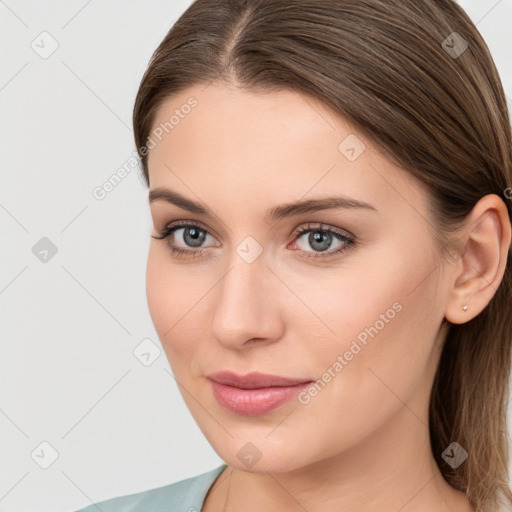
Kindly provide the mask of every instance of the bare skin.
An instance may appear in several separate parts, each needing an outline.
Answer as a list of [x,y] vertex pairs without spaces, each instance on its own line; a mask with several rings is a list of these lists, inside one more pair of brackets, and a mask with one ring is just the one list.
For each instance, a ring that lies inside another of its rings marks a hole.
[[[462,256],[442,259],[436,247],[427,209],[427,191],[410,174],[394,165],[362,135],[320,103],[289,91],[256,94],[220,83],[190,88],[166,102],[158,111],[154,126],[164,122],[193,95],[198,103],[149,153],[150,190],[168,188],[212,210],[212,217],[188,211],[161,199],[150,203],[154,237],[175,221],[186,221],[208,233],[200,248],[190,245],[190,230],[182,226],[165,240],[151,239],[147,268],[147,297],[151,316],[184,399],[204,435],[228,466],[208,493],[203,509],[207,512],[305,511],[388,512],[474,511],[465,494],[452,488],[443,478],[432,455],[428,432],[429,395],[449,323],[463,323],[478,315],[490,301],[503,276],[511,234],[505,203],[496,195],[486,196],[475,206],[458,236],[464,249]],[[296,378],[320,379],[331,368],[331,378],[322,390],[302,402],[294,399],[266,414],[248,417],[225,410],[214,398],[207,375],[226,368],[242,375],[254,371]],[[305,212],[270,222],[263,217],[271,207],[303,200],[342,195],[370,204],[373,208],[339,208]],[[309,235],[321,226],[355,238],[353,247],[328,234],[325,252],[312,244]],[[367,146],[357,158],[338,146],[351,134]],[[255,240],[248,250],[263,249],[249,264],[236,249],[248,236]],[[261,458],[250,467],[237,454],[250,441]],[[352,358],[347,352],[371,325],[377,330]],[[172,253],[169,243],[191,252],[185,256]],[[341,371],[332,370],[340,354],[345,362]],[[296,229],[305,226],[312,230],[295,237]]]

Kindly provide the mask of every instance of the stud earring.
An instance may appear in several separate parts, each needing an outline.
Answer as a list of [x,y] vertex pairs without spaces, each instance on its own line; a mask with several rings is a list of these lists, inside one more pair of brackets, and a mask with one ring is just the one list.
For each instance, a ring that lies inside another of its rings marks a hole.
[[463,310],[466,311],[468,310],[468,305],[464,305],[466,306],[463,306]]

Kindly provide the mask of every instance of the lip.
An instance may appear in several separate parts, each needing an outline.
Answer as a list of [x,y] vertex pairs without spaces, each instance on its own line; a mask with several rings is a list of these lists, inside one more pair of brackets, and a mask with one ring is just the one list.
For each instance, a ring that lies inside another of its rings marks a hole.
[[286,403],[310,385],[314,381],[303,379],[297,379],[254,372],[242,376],[230,371],[224,371],[211,374],[207,376],[210,382],[213,394],[221,406],[227,410],[234,413],[247,416],[255,416],[267,413]]
[[297,379],[268,374],[257,372],[252,372],[242,376],[230,371],[219,371],[206,376],[211,380],[216,382],[222,384],[243,389],[252,389],[274,387],[287,387],[305,383],[308,382],[313,382],[309,379]]

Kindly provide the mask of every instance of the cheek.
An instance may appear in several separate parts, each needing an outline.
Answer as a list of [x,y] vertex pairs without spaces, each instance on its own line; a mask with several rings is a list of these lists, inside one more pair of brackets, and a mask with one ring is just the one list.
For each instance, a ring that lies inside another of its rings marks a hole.
[[[315,335],[311,323],[318,329],[319,322],[303,321],[297,325],[295,336],[304,342],[300,357],[316,375],[317,380],[306,395],[302,395],[296,418],[304,418],[304,429],[297,422],[297,429],[307,436],[313,453],[328,457],[334,444],[342,450],[362,441],[389,421],[406,404],[420,418],[424,408],[421,397],[428,393],[427,387],[433,343],[437,329],[432,321],[425,313],[424,304],[435,292],[435,281],[425,278],[429,264],[425,255],[412,261],[396,254],[393,260],[400,270],[399,276],[389,272],[381,272],[379,276],[349,274],[338,281],[338,285],[347,285],[346,292],[332,293],[330,301],[322,301],[321,294],[304,296],[305,301],[335,330],[336,335],[318,336],[310,345],[307,337]],[[316,430],[324,434],[310,439],[309,432]],[[424,283],[414,291],[410,292],[422,278]]]
[[[314,392],[319,398],[310,397],[313,410],[323,402],[342,404],[354,413],[343,421],[355,421],[351,428],[359,428],[362,423],[378,421],[378,415],[382,419],[410,396],[412,391],[431,369],[432,352],[442,315],[442,298],[438,296],[430,251],[426,247],[408,251],[391,249],[380,253],[381,259],[374,259],[373,265],[362,265],[358,268],[352,267],[350,273],[342,273],[328,302],[320,294],[308,295],[309,304],[336,333],[325,337],[322,344],[309,352],[308,359],[315,368],[320,379]],[[306,328],[306,322],[302,322],[302,328]]]
[[[332,299],[325,310],[334,325],[341,347],[348,350],[352,341],[357,340],[363,349],[360,354],[364,352],[373,353],[369,348],[374,346],[380,357],[394,357],[400,355],[427,353],[427,348],[419,346],[424,340],[427,344],[437,329],[435,317],[442,316],[442,299],[439,295],[436,276],[434,272],[434,250],[428,234],[423,226],[418,226],[415,237],[413,227],[406,225],[397,231],[390,233],[382,243],[369,250],[360,253],[360,257],[354,258],[349,268],[342,272],[336,287],[340,290],[332,294]],[[388,360],[391,369],[395,366]]]
[[162,343],[163,341],[163,335],[172,325],[172,319],[169,318],[169,313],[175,311],[175,294],[168,292],[175,288],[176,283],[173,283],[170,276],[160,249],[155,247],[156,243],[152,241],[150,245],[146,269],[146,294],[149,310],[153,323]]
[[[428,267],[429,263],[423,255],[423,261],[410,254],[405,256],[392,249],[388,254],[379,249],[380,253],[367,258],[358,260],[354,258],[339,268],[307,275],[301,267],[296,273],[282,272],[284,282],[293,283],[293,296],[283,312],[288,318],[288,325],[299,327],[300,333],[296,333],[294,338],[308,343],[309,347],[316,347],[310,340],[315,340],[331,352],[342,353],[350,348],[352,340],[358,340],[361,346],[385,332],[389,332],[392,324],[403,325],[404,317],[417,314],[422,297],[429,285],[426,281],[418,289],[419,294],[412,291],[416,284],[422,280],[428,272],[421,270]],[[324,350],[313,350],[313,356],[323,358],[325,354]]]
[[204,323],[202,309],[206,303],[202,298],[205,293],[204,284],[205,280],[199,277],[197,267],[172,263],[163,241],[157,241],[150,244],[146,269],[146,292],[148,307],[152,321],[170,363],[179,358],[191,358],[197,347],[193,337],[202,335],[201,327]]

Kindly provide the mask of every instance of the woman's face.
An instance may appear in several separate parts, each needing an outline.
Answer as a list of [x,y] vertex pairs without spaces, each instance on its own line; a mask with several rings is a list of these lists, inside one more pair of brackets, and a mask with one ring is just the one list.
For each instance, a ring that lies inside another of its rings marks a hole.
[[[439,347],[446,333],[441,327],[448,298],[449,272],[439,274],[425,189],[406,173],[391,163],[366,139],[320,103],[293,92],[252,93],[215,83],[188,89],[162,105],[155,120],[149,163],[153,236],[159,236],[167,226],[182,223],[165,239],[151,238],[147,267],[147,297],[151,316],[184,399],[201,430],[222,459],[233,467],[256,472],[293,470],[339,454],[384,435],[395,448],[407,432],[428,432],[428,398],[439,355]],[[315,383],[292,389],[290,399],[276,403],[263,393],[224,388],[226,404],[216,398],[209,375],[225,369],[242,376],[255,371]],[[168,190],[200,205],[207,213],[174,204],[159,193]],[[315,208],[315,202],[329,199],[331,203]],[[172,253],[171,245],[188,253]],[[346,198],[344,205],[334,199]]]

